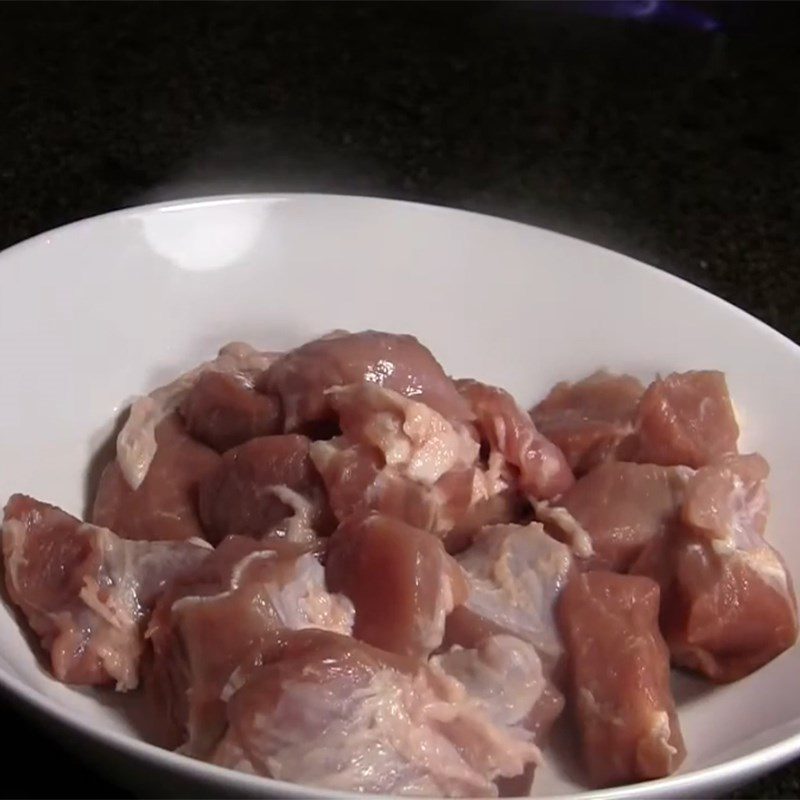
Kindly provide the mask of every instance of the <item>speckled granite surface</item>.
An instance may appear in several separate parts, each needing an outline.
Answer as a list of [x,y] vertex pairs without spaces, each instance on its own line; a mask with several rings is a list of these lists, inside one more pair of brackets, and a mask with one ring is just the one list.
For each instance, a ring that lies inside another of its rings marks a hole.
[[[158,198],[233,190],[308,190],[381,195],[453,205],[536,223],[600,243],[674,272],[716,292],[800,342],[800,111],[796,41],[798,6],[791,4],[709,4],[700,9],[717,24],[657,18],[620,20],[601,16],[612,4],[597,4],[588,17],[579,3],[569,8],[529,4],[281,4],[4,4],[0,5],[0,247],[87,215]],[[95,775],[3,705],[3,719],[19,753],[34,753],[36,765],[10,793],[30,797],[127,796],[123,788]],[[796,797],[800,794],[800,766],[790,766],[738,792],[739,798]]]

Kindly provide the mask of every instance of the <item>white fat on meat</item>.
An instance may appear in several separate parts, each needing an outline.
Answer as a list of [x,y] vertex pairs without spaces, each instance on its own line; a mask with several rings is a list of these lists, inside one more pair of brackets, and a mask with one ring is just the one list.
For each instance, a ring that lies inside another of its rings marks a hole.
[[269,532],[269,536],[279,535],[289,541],[301,544],[310,544],[316,541],[318,537],[314,528],[314,521],[317,514],[317,509],[316,505],[299,493],[285,485],[277,485],[269,488],[270,492],[294,512]]
[[479,445],[462,426],[456,427],[426,404],[411,399],[392,390],[374,384],[366,383],[332,388],[326,392],[334,409],[340,414],[340,424],[345,435],[376,447],[384,454],[385,462],[400,474],[420,483],[431,486],[452,469],[471,466],[477,460]]
[[572,557],[568,547],[547,535],[539,522],[526,525],[497,525],[483,528],[470,548],[455,558],[465,571],[471,592],[465,606],[468,610],[510,633],[534,645],[540,654],[556,659],[562,654],[562,646],[554,618],[554,606],[572,571]]
[[649,729],[652,741],[656,749],[664,751],[668,758],[677,755],[678,749],[669,743],[672,735],[669,716],[667,712],[663,711],[652,712],[650,716],[650,724]]
[[250,705],[245,719],[232,724],[216,751],[213,762],[249,772],[330,790],[410,795],[460,797],[497,796],[496,776],[521,774],[526,764],[540,760],[539,749],[514,732],[492,722],[480,703],[472,699],[458,680],[422,665],[412,675],[392,668],[381,669],[362,681],[349,670],[340,677],[330,677],[323,685],[302,680],[284,680],[279,700],[268,715]]
[[[289,683],[284,686],[281,700],[269,727],[269,754],[262,759],[273,778],[326,789],[342,791],[353,790],[435,796],[443,793],[448,796],[486,795],[490,793],[490,783],[465,763],[449,740],[424,723],[424,700],[439,701],[410,679],[390,669],[375,675],[366,686],[351,692],[348,680],[338,690],[335,682],[327,684],[325,693],[306,683]],[[325,720],[333,697],[339,709],[337,718],[315,730],[299,729],[293,723],[297,716]],[[258,747],[251,743],[231,762],[236,768],[257,774],[248,754],[260,755]],[[231,752],[224,759],[230,763]]]
[[309,552],[300,556],[296,562],[294,579],[282,585],[269,588],[268,597],[283,625],[290,629],[316,628],[344,634],[352,633],[355,613],[353,604],[345,595],[326,592],[324,569],[315,556]]
[[764,539],[755,521],[769,513],[769,497],[763,482],[755,487],[750,483],[746,483],[738,474],[732,473],[729,476],[730,488],[727,497],[727,513],[719,514],[719,526],[710,532],[714,534],[711,541],[713,550],[720,555],[729,555],[737,551],[763,550]]
[[470,649],[455,646],[445,653],[431,658],[430,666],[447,674],[461,682],[470,696],[481,705],[493,723],[504,726],[518,726],[524,722],[540,698],[545,688],[546,682],[540,658],[532,645],[514,636],[501,634],[485,639],[478,648]]
[[771,547],[762,541],[760,548],[743,551],[737,551],[733,557],[740,560],[761,578],[765,584],[769,585],[780,594],[789,595],[792,591],[787,570],[778,553]]
[[554,525],[563,533],[575,555],[579,558],[591,558],[594,553],[591,537],[584,527],[577,521],[567,509],[544,500],[532,502],[537,519],[546,524]]
[[233,342],[221,348],[215,359],[205,362],[183,374],[170,383],[156,389],[146,396],[136,398],[133,402],[127,419],[117,438],[117,459],[123,476],[132,489],[137,489],[144,480],[157,450],[155,431],[158,424],[167,416],[176,410],[202,374],[209,371],[232,375],[240,379],[245,386],[252,388],[255,377],[269,367],[280,354],[260,351],[242,342]]
[[417,637],[423,648],[431,652],[441,645],[444,637],[446,618],[451,613],[455,606],[453,586],[454,577],[447,570],[442,569],[442,578],[439,583],[435,598],[434,608],[429,618],[425,618],[418,614],[415,620],[415,627],[418,633]]
[[[281,581],[276,579],[263,581],[259,601],[260,606],[267,606],[281,627],[292,630],[315,628],[348,635],[352,634],[355,612],[352,602],[345,595],[329,593],[325,586],[324,568],[312,553],[305,553],[294,559],[290,579]],[[172,616],[179,621],[182,611],[194,604],[209,604],[231,596],[248,580],[248,570],[253,564],[280,558],[273,550],[254,551],[243,558],[232,571],[228,588],[216,594],[208,595],[186,595],[176,600],[171,607]]]
[[212,547],[200,541],[172,542],[137,541],[122,539],[108,529],[84,523],[59,509],[18,494],[10,498],[2,528],[6,586],[14,603],[18,604],[50,655],[54,676],[66,682],[92,685],[114,682],[120,692],[135,688],[138,684],[145,623],[155,602],[171,580],[192,574],[207,557]]
[[706,537],[714,554],[723,561],[729,560],[730,565],[740,562],[781,594],[787,594],[790,590],[786,568],[777,552],[765,541],[764,536],[770,505],[766,481],[769,469],[762,457],[756,454],[730,457],[694,473],[694,481],[689,486],[684,516],[687,522]]
[[[52,611],[29,609],[20,602],[32,626],[41,636],[44,647],[50,651],[53,670],[57,678],[66,680],[70,673],[73,654],[80,651],[90,651],[114,683],[117,691],[126,691],[136,688],[139,679],[138,668],[142,647],[139,625],[144,612],[136,595],[137,583],[136,577],[117,572],[112,563],[110,571],[103,565],[100,579],[85,575],[74,602]],[[12,519],[4,521],[3,530],[7,584],[14,590],[23,591],[24,582],[20,577],[20,570],[28,565],[24,553],[27,528],[21,521]],[[96,528],[99,548],[104,554],[108,549],[103,541],[111,531]]]
[[473,481],[471,503],[473,507],[479,503],[490,500],[508,489],[512,481],[504,457],[498,452],[494,451],[489,454],[486,469],[475,468],[473,472]]
[[[184,547],[179,548],[172,542],[143,542],[121,539],[109,530],[85,524],[78,528],[79,533],[95,537],[100,554],[101,569],[97,578],[85,576],[79,596],[88,609],[109,624],[116,634],[124,634],[128,647],[120,647],[120,636],[113,635],[108,647],[102,641],[92,642],[102,654],[107,671],[116,679],[116,689],[123,692],[138,686],[138,662],[142,646],[141,628],[154,601],[172,578],[186,571],[187,562],[191,567],[200,564],[212,547],[207,543],[197,539],[190,540],[195,553]],[[85,615],[84,624],[91,626],[91,614]]]

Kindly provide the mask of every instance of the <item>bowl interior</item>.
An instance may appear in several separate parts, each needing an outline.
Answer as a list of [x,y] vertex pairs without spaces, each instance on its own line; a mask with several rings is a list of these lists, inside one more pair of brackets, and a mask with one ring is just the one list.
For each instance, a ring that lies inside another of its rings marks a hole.
[[[132,209],[79,223],[33,239],[0,255],[0,362],[3,378],[0,388],[0,496],[25,491],[81,515],[96,466],[96,455],[131,396],[157,386],[182,369],[213,355],[220,344],[236,339],[279,350],[332,328],[375,328],[417,334],[455,376],[473,376],[508,387],[526,407],[558,379],[577,378],[600,366],[649,378],[656,372],[713,367],[726,371],[743,431],[742,448],[761,451],[770,461],[773,508],[769,532],[795,575],[800,575],[800,541],[795,530],[800,514],[800,495],[795,485],[800,423],[800,348],[740,311],[680,281],[610,251],[527,226],[451,210],[388,201],[317,196],[256,196],[210,199]],[[796,691],[800,652],[796,647],[758,673],[734,685],[713,690],[692,678],[675,678],[688,755],[680,777],[633,790],[634,796],[698,793],[715,781],[748,774],[800,751],[800,692]],[[58,685],[43,672],[11,612],[0,607],[0,677],[18,691],[116,740],[132,731],[116,703]],[[561,795],[577,791],[569,759],[556,756],[537,774],[536,795]],[[220,771],[133,743],[130,751],[199,776]],[[242,791],[264,790],[265,782],[231,774],[230,785]],[[754,753],[748,760],[693,776],[694,772]],[[564,740],[555,749],[571,750]]]

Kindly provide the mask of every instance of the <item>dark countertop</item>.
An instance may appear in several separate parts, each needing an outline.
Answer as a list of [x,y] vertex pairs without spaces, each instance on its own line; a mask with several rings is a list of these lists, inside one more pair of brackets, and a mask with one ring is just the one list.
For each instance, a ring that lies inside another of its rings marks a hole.
[[[309,190],[389,196],[463,207],[534,223],[595,241],[673,272],[718,293],[800,342],[800,96],[800,57],[796,48],[797,4],[697,4],[677,8],[655,2],[656,16],[614,20],[620,4],[608,3],[559,5],[514,4],[133,4],[1,4],[0,12],[0,247],[87,215],[160,198],[240,190]],[[4,721],[20,753],[33,753],[39,769],[25,768],[24,797],[131,796],[75,761],[3,703]],[[800,762],[741,790],[738,797],[797,797],[800,792]]]

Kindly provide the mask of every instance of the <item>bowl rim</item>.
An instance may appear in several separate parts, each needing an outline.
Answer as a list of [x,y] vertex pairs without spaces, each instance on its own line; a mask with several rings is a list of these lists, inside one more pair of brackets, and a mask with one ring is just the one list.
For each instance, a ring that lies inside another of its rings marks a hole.
[[800,355],[800,345],[767,323],[728,300],[689,280],[616,250],[580,237],[498,215],[436,203],[423,202],[385,196],[340,193],[272,191],[212,194],[152,201],[142,204],[122,205],[114,209],[78,219],[46,230],[11,244],[0,250],[0,269],[5,268],[3,262],[8,254],[20,252],[53,236],[107,219],[122,218],[128,215],[164,211],[175,211],[202,206],[232,205],[268,201],[362,202],[366,204],[382,204],[406,207],[446,215],[468,216],[490,221],[500,226],[509,226],[536,231],[538,235],[567,243],[578,243],[583,247],[608,254],[621,263],[625,263],[627,269],[647,271],[653,279],[669,284],[676,285],[724,308],[730,313],[756,327],[796,355]]
[[[654,279],[677,285],[725,308],[728,312],[772,338],[775,343],[800,358],[800,345],[758,318],[691,281],[604,246],[567,234],[500,216],[439,204],[368,195],[315,192],[284,192],[278,191],[213,194],[162,200],[136,205],[124,205],[110,211],[79,219],[20,240],[0,251],[0,275],[5,268],[9,256],[16,255],[75,229],[88,228],[102,220],[163,211],[177,211],[203,206],[260,203],[266,200],[332,202],[359,202],[411,207],[428,213],[466,215],[493,222],[502,227],[511,225],[534,230],[545,237],[578,244],[596,251],[605,251],[629,269],[647,270]],[[209,780],[254,792],[271,792],[283,797],[304,797],[377,798],[383,796],[327,790],[245,773],[207,763],[158,746],[120,731],[99,731],[83,718],[75,716],[55,700],[31,687],[0,665],[0,686],[17,700],[101,745],[110,746],[128,756],[144,761],[154,761],[163,768],[183,773],[188,771],[194,780]],[[717,785],[731,786],[751,776],[780,766],[800,754],[800,735],[800,731],[778,742],[708,767],[659,779],[606,789],[582,791],[567,795],[536,796],[541,800],[610,800],[614,798],[651,798],[706,791]]]

